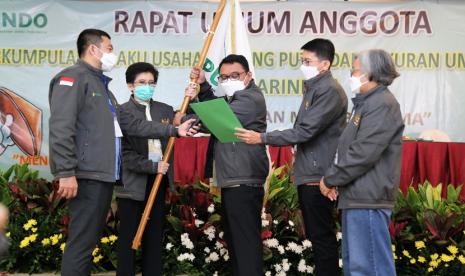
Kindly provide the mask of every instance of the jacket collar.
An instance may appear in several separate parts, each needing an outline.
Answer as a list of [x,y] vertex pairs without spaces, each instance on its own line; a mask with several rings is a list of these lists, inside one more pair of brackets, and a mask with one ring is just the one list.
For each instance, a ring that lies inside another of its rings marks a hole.
[[304,90],[304,94],[306,93],[312,88],[322,81],[326,80],[332,77],[332,74],[330,70],[323,72],[312,78],[304,81],[304,85],[305,89]]
[[106,83],[108,83],[113,79],[109,77],[105,75],[104,75],[102,70],[94,67],[89,64],[83,60],[82,59],[78,59],[76,64],[81,67],[85,68],[93,74],[96,75]]
[[359,93],[353,98],[352,99],[353,104],[355,105],[359,104],[363,102],[368,98],[373,95],[383,91],[386,89],[386,86],[379,84],[379,85],[369,91],[368,91],[365,93]]
[[[145,111],[146,107],[145,105],[141,104],[135,99],[133,93],[130,97],[130,102],[136,106],[136,108],[140,110],[141,111]],[[154,100],[150,100],[150,106],[152,105],[153,101]]]

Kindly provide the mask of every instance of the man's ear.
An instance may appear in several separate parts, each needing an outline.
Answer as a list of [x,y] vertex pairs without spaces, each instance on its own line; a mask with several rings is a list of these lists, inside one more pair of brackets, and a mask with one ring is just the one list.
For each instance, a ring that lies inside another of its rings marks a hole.
[[134,88],[135,90],[134,84],[130,83],[128,83],[127,86],[130,91],[133,92]]
[[330,61],[326,60],[324,60],[323,62],[322,60],[322,65],[323,65],[321,69],[323,71],[329,71],[330,69],[330,65],[331,67]]

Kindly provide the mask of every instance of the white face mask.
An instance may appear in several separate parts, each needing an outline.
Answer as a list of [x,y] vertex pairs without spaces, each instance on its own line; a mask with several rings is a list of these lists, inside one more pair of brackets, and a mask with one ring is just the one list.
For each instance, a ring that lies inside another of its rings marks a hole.
[[307,66],[303,64],[300,66],[300,70],[301,70],[303,74],[305,79],[308,80],[316,76],[320,73],[317,68],[316,66]]
[[117,62],[117,56],[113,53],[107,53],[103,52],[100,50],[102,52],[102,56],[100,59],[100,60],[102,63],[102,71],[107,72],[111,71],[116,64]]
[[226,95],[229,97],[233,96],[236,91],[239,91],[244,89],[245,87],[245,85],[243,81],[239,80],[232,80],[228,79],[228,80],[224,82],[220,82],[219,85],[220,88],[224,93]]
[[353,94],[357,94],[360,93],[360,89],[361,87],[364,83],[361,82],[361,78],[365,75],[362,75],[358,77],[352,76],[350,77],[349,82],[350,87],[351,91]]

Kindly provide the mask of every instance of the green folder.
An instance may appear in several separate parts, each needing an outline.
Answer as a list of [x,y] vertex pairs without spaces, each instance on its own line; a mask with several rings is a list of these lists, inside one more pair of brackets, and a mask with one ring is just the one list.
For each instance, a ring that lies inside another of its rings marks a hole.
[[234,135],[235,131],[235,128],[242,128],[241,124],[229,106],[223,98],[218,98],[220,99],[211,100],[203,102],[190,104],[191,107],[199,117],[203,124],[209,129],[212,134],[216,136],[221,143],[226,143],[237,142],[241,141]]

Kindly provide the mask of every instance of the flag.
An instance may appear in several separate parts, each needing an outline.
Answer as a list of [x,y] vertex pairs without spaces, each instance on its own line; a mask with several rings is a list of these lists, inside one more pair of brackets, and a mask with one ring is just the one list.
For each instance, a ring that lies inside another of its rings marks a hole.
[[[235,54],[242,55],[248,60],[250,71],[254,74],[252,55],[247,35],[245,23],[240,6],[239,0],[228,0],[217,27],[210,46],[203,69],[205,72],[208,82],[215,88],[218,86],[219,64],[223,58],[230,54]],[[216,96],[224,96],[217,94],[215,91]]]
[[73,79],[75,78],[70,77],[62,76],[60,79],[59,85],[72,86],[73,86],[75,80]]

